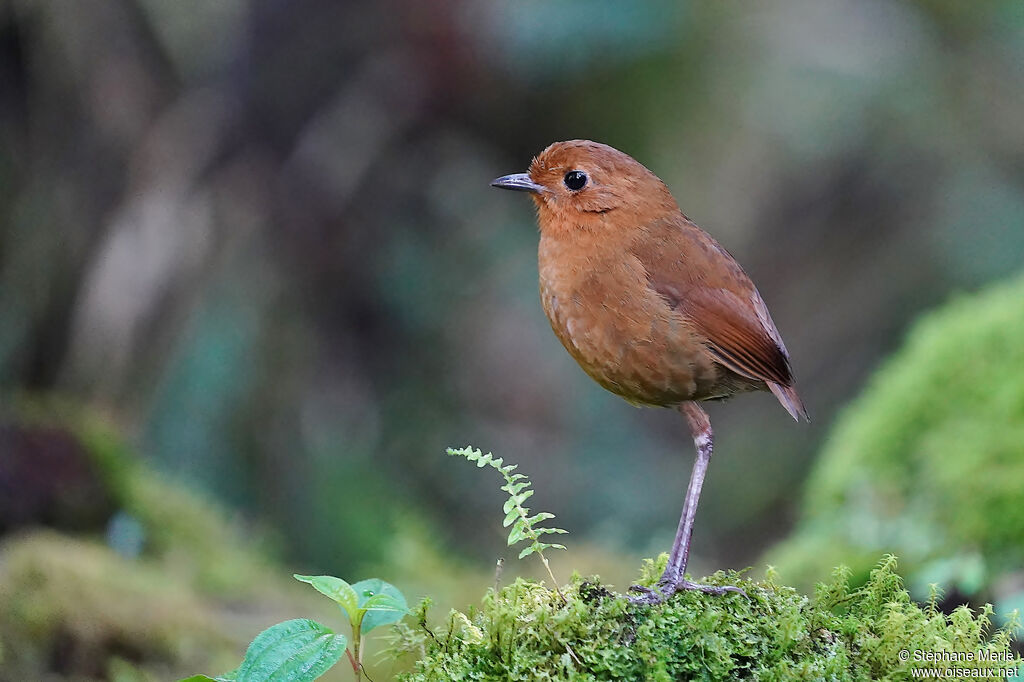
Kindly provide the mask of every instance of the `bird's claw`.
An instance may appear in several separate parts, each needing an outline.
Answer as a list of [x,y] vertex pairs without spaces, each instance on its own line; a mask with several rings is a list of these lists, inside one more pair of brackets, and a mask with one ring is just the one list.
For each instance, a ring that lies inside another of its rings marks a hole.
[[697,590],[709,594],[720,596],[730,592],[740,594],[747,598],[748,596],[744,590],[738,587],[729,585],[723,586],[707,585],[696,583],[685,579],[676,585],[676,590]]
[[735,586],[727,586],[705,585],[685,579],[681,579],[673,583],[663,583],[659,582],[656,588],[639,585],[631,585],[628,591],[637,593],[637,596],[627,597],[632,604],[647,605],[652,605],[664,602],[676,592],[683,590],[692,590],[718,596],[728,593],[737,593],[748,597],[745,591]]
[[629,587],[629,592],[639,593],[635,596],[629,596],[628,600],[633,604],[651,605],[661,603],[671,596],[671,592],[666,594],[657,589],[635,584]]

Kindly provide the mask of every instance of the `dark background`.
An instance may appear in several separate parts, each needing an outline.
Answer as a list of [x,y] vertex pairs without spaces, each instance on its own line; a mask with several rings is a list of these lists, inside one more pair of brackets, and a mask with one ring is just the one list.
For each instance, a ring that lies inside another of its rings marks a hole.
[[733,252],[757,284],[786,340],[812,425],[796,425],[768,394],[709,407],[718,441],[695,533],[695,572],[750,565],[791,527],[806,473],[837,409],[854,394],[920,311],[1020,269],[1024,257],[1024,6],[1020,2],[783,0],[754,4],[613,0],[495,3],[461,1],[199,0],[0,1],[0,386],[4,397],[57,395],[113,421],[146,461],[278,535],[286,561],[342,576],[387,563],[397,536],[415,535],[486,570],[504,552],[496,479],[444,455],[445,446],[471,443],[520,464],[535,481],[537,507],[553,511],[572,535],[566,564],[628,581],[636,560],[669,547],[693,453],[683,420],[669,411],[635,409],[590,382],[552,336],[537,299],[536,233],[530,201],[487,187],[492,177],[525,170],[532,156],[552,141],[579,137],[606,142],[632,155],[665,179],[686,213]]

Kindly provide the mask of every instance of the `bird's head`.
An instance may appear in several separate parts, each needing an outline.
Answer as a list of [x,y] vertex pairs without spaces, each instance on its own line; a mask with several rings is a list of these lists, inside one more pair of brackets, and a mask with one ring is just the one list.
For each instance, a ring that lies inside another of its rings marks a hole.
[[492,181],[491,186],[531,193],[537,207],[541,232],[586,229],[608,229],[641,225],[679,210],[669,190],[657,176],[630,156],[607,145],[585,140],[572,140],[553,143],[533,159],[528,173],[507,175]]

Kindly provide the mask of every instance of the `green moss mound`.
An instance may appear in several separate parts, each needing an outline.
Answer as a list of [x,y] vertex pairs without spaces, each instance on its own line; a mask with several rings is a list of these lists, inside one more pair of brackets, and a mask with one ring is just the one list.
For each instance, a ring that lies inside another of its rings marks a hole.
[[793,536],[767,557],[786,580],[804,586],[828,567],[841,563],[852,567],[856,579],[863,580],[874,558],[885,551],[899,554],[915,597],[927,592],[929,582],[965,595],[994,599],[1000,612],[1024,606],[1020,581],[1012,578],[1024,564],[1024,276],[974,295],[961,297],[915,323],[903,347],[879,369],[863,394],[841,415],[807,484],[802,520]]
[[[1014,671],[1021,663],[1010,654],[1010,630],[991,628],[989,607],[973,613],[964,606],[947,616],[932,603],[922,607],[911,600],[895,570],[895,559],[889,556],[873,570],[866,585],[851,591],[846,570],[837,570],[829,584],[819,586],[813,600],[777,583],[773,574],[758,582],[733,574],[716,573],[708,583],[740,585],[748,595],[729,594],[719,597],[692,592],[678,594],[664,604],[649,607],[632,605],[595,582],[575,577],[565,589],[566,603],[539,583],[520,580],[486,597],[479,609],[451,613],[444,628],[431,629],[426,623],[427,603],[420,606],[418,627],[401,627],[394,643],[395,650],[418,655],[415,671],[398,677],[406,682],[461,680],[645,680],[909,680],[911,668],[926,666],[900,651],[968,652],[998,661],[994,666]],[[652,585],[662,568],[648,561],[642,582]],[[944,669],[960,665],[947,662],[926,665]]]

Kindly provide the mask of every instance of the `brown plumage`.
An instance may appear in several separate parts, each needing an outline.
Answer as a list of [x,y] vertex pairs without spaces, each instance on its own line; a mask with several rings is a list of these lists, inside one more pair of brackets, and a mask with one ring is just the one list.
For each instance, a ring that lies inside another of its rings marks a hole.
[[[495,179],[493,186],[530,192],[536,204],[540,229],[539,268],[542,305],[557,337],[585,371],[603,387],[638,405],[679,407],[688,420],[697,446],[698,458],[670,564],[660,584],[662,595],[690,587],[704,589],[683,579],[697,496],[711,450],[711,427],[696,401],[720,399],[745,391],[770,390],[795,419],[808,418],[797,393],[789,355],[761,297],[748,276],[725,249],[693,223],[680,210],[669,190],[657,176],[626,154],[604,144],[577,140],[552,144],[534,159],[528,172]],[[654,601],[662,597],[649,592],[641,600]],[[691,496],[693,509],[687,524]]]

